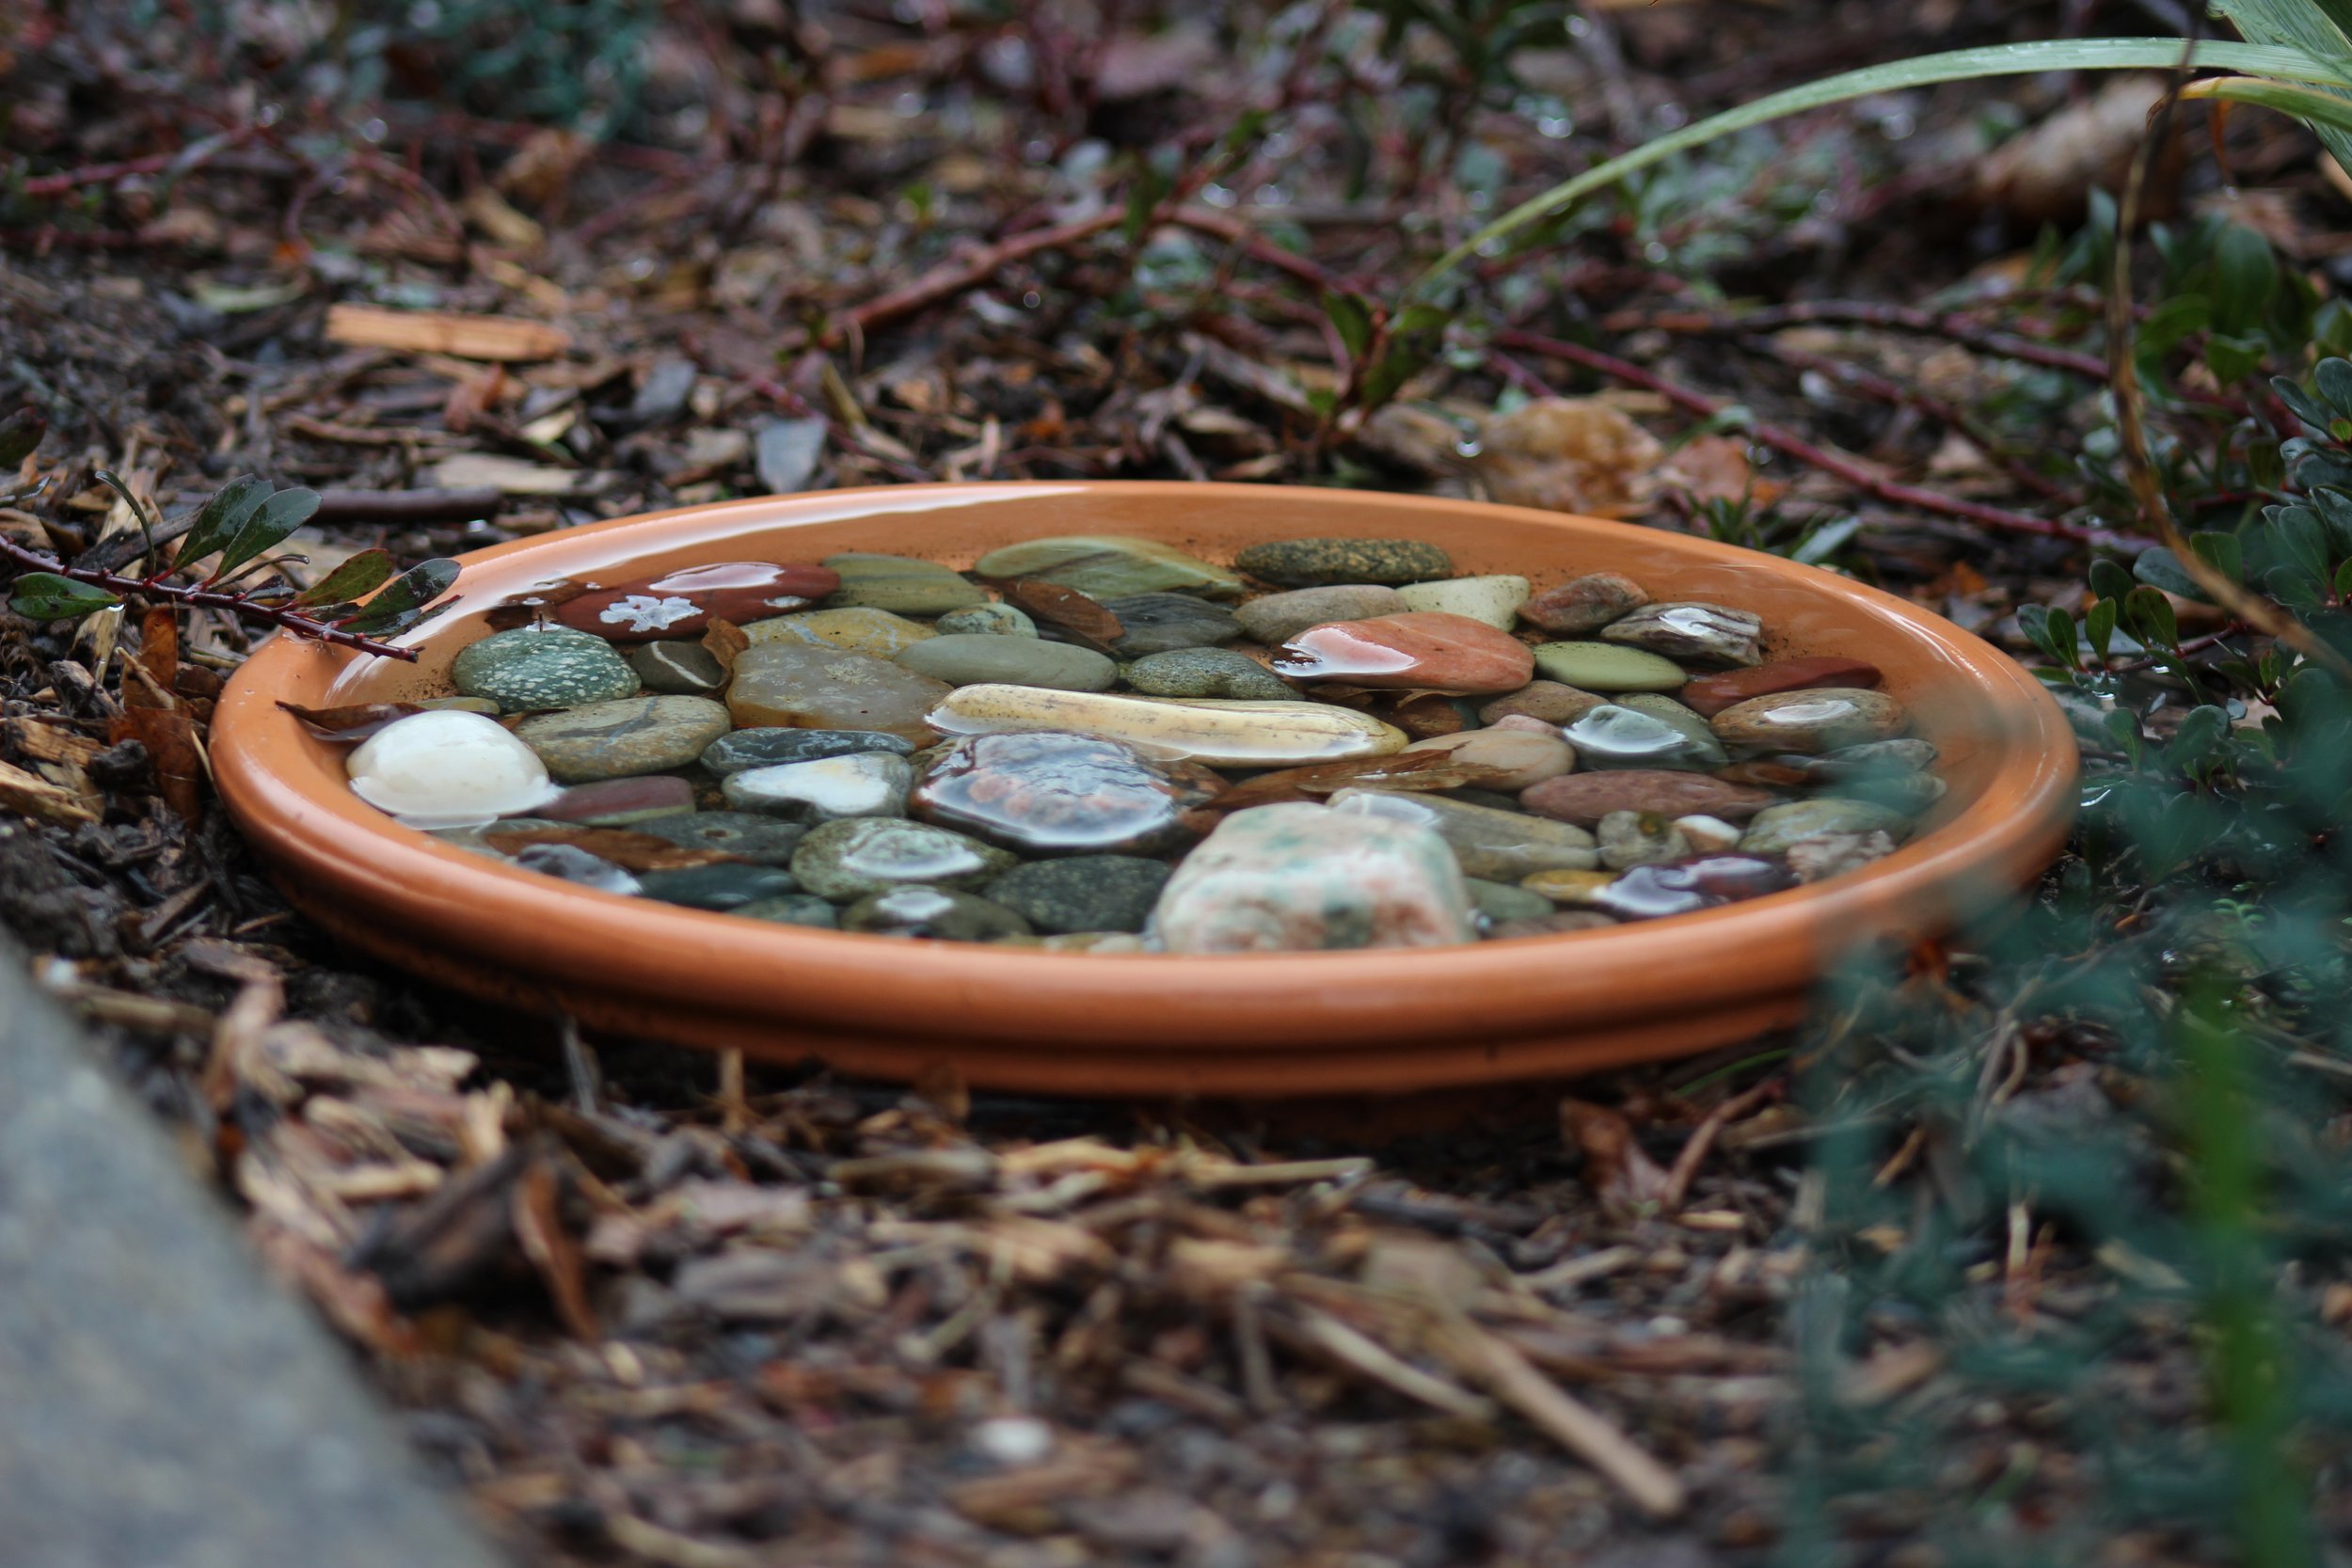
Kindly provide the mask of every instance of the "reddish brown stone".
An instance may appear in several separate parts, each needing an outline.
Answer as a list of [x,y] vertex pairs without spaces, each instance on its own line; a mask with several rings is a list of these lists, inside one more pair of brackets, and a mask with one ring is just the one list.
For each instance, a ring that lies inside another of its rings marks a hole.
[[1615,573],[1599,573],[1581,577],[1543,591],[1527,600],[1518,611],[1521,619],[1548,632],[1564,637],[1582,637],[1651,602],[1648,594],[1630,579]]
[[1575,774],[1546,780],[1528,788],[1518,798],[1523,808],[1538,815],[1591,829],[1604,816],[1614,811],[1651,812],[1669,818],[1700,814],[1740,822],[1782,799],[1768,791],[1691,772],[1646,769],[1623,769]]
[[745,562],[725,562],[685,569],[658,578],[584,593],[563,602],[555,617],[564,626],[621,643],[701,636],[713,618],[737,623],[761,620],[803,608],[832,593],[839,586],[839,574],[822,566]]
[[1420,689],[1455,692],[1510,692],[1528,685],[1534,670],[1532,650],[1506,632],[1467,617],[1439,611],[1415,611],[1309,628],[1283,645],[1272,665],[1277,673],[1296,679],[1341,682],[1374,689]]
[[1875,688],[1882,676],[1877,667],[1863,661],[1839,657],[1821,657],[1784,660],[1692,679],[1677,693],[1678,700],[1708,719],[1734,705],[1759,696],[1817,688]]
[[552,801],[528,814],[540,819],[619,827],[634,820],[691,812],[695,805],[695,791],[690,780],[673,775],[651,775],[593,782],[566,789]]
[[1512,715],[1522,715],[1556,725],[1571,722],[1595,707],[1607,704],[1611,699],[1555,681],[1535,680],[1520,689],[1486,703],[1479,709],[1482,720],[1490,726]]

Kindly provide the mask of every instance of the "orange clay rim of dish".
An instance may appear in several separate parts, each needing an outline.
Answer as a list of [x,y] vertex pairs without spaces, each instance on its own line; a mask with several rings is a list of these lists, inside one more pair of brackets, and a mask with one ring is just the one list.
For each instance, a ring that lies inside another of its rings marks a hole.
[[2028,882],[2058,851],[2073,815],[2077,753],[2064,716],[2033,676],[1996,649],[1910,603],[1823,571],[1723,545],[1599,519],[1433,498],[1233,484],[1006,483],[870,487],[744,500],[624,518],[500,545],[461,558],[458,610],[405,636],[432,673],[482,632],[481,612],[508,594],[555,577],[639,575],[727,558],[801,559],[857,546],[835,540],[796,555],[773,536],[803,526],[909,521],[908,515],[1040,502],[1042,517],[1011,531],[979,530],[980,548],[896,549],[962,562],[1011,539],[1090,532],[1154,534],[1179,546],[1213,508],[1279,512],[1253,538],[1412,535],[1460,548],[1447,535],[1486,523],[1558,531],[1563,547],[1594,546],[1565,573],[1735,567],[1765,601],[1833,598],[1962,681],[1939,696],[1977,706],[1997,756],[1976,796],[1932,809],[1927,828],[1889,857],[1824,882],[1692,914],[1574,933],[1426,949],[1224,955],[1103,955],[898,940],[753,921],[582,888],[469,853],[398,825],[350,793],[338,750],[310,737],[278,699],[316,705],[423,694],[435,683],[413,667],[278,638],[234,676],[215,720],[213,765],[230,811],[301,901],[329,901],[343,919],[395,926],[460,964],[501,965],[535,979],[803,1026],[1025,1048],[1114,1044],[1124,1053],[1314,1052],[1603,1027],[1799,991],[1859,940],[1933,937]]

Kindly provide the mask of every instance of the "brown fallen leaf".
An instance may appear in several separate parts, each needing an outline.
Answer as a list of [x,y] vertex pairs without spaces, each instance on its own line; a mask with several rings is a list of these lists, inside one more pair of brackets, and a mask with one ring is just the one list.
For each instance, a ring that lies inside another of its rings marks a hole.
[[1663,455],[1660,443],[1614,404],[1594,398],[1543,398],[1486,420],[1471,467],[1495,501],[1607,517],[1629,517],[1645,509],[1658,490],[1656,471]]
[[734,623],[714,617],[708,624],[700,644],[713,656],[724,673],[731,674],[737,659],[750,645],[747,634]]
[[1626,1211],[1660,1202],[1668,1189],[1670,1176],[1641,1148],[1629,1119],[1618,1110],[1565,1098],[1560,1105],[1564,1140],[1583,1152],[1585,1181],[1606,1206]]
[[400,719],[426,711],[421,705],[396,702],[353,705],[324,708],[310,708],[280,700],[277,706],[294,715],[317,738],[340,745],[357,745]]
[[512,855],[534,844],[561,844],[574,847],[629,871],[652,871],[687,868],[732,862],[737,858],[715,850],[689,848],[653,835],[617,829],[564,826],[485,832],[483,841],[501,852]]
[[1278,770],[1239,784],[1204,805],[1204,810],[1222,812],[1283,801],[1315,800],[1347,787],[1424,790],[1453,789],[1487,783],[1499,776],[1497,769],[1462,763],[1448,752],[1432,750],[1306,766]]
[[[1979,202],[2003,208],[2015,220],[2026,224],[2071,221],[2085,213],[2090,189],[2122,190],[2149,131],[2151,116],[2169,89],[2165,76],[2150,73],[2111,78],[2091,98],[2062,109],[1997,148],[1979,164],[1973,190]],[[2185,155],[2177,115],[2173,127],[2151,169],[2142,194],[2141,219],[2164,218],[2177,207],[2177,185]]]
[[1125,629],[1118,616],[1094,598],[1075,590],[1035,578],[1022,578],[993,582],[1007,601],[1040,620],[1074,634],[1108,656],[1109,645],[1124,635]]
[[578,1339],[592,1344],[601,1338],[597,1321],[588,1298],[580,1246],[563,1224],[561,1212],[563,1180],[553,1162],[544,1158],[533,1161],[523,1172],[514,1187],[512,1221],[515,1233],[527,1258],[539,1275],[567,1330]]

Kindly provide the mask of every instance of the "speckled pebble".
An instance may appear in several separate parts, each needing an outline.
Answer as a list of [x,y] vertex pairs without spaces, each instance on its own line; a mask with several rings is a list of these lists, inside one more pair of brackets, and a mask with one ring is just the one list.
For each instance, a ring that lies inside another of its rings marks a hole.
[[453,663],[450,676],[461,694],[496,701],[503,712],[515,713],[560,709],[632,696],[641,689],[641,679],[611,643],[589,634],[557,626],[531,626],[493,634],[465,647]]
[[1023,915],[1036,930],[1049,934],[1141,931],[1170,874],[1170,866],[1157,861],[1127,856],[1096,855],[1036,862],[1018,866],[988,886],[988,896]]
[[998,903],[973,895],[928,886],[898,887],[860,899],[840,912],[841,929],[888,937],[977,942],[1032,935],[1030,924],[1019,913]]
[[1109,646],[1121,658],[1133,659],[1168,651],[1214,646],[1233,641],[1242,635],[1240,623],[1230,609],[1185,594],[1155,593],[1112,598],[1104,606],[1120,620],[1124,633]]
[[736,730],[713,742],[702,754],[701,765],[720,777],[752,768],[870,752],[908,755],[916,750],[912,742],[899,736],[877,731],[863,731],[758,727]]
[[932,627],[940,635],[991,635],[1033,638],[1039,635],[1035,623],[1025,611],[1010,604],[992,602],[953,610],[939,617]]
[[591,704],[526,720],[513,733],[541,757],[552,778],[568,784],[669,771],[692,765],[711,743],[728,732],[729,717],[725,706],[708,698],[658,694]]
[[1401,613],[1409,608],[1397,589],[1386,585],[1340,584],[1266,594],[1239,605],[1232,612],[1244,635],[1268,647],[1274,646],[1312,626]]
[[1367,584],[1400,585],[1450,577],[1454,566],[1446,551],[1432,544],[1415,540],[1337,537],[1274,541],[1248,546],[1235,557],[1235,568],[1251,576],[1287,587]]
[[1262,664],[1235,651],[1215,648],[1185,648],[1147,655],[1123,668],[1124,683],[1141,694],[1165,697],[1277,701],[1295,699],[1296,692]]

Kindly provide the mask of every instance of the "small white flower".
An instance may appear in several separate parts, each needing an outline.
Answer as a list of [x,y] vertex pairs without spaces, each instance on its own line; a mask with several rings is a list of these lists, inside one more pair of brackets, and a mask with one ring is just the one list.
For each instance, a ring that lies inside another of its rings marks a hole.
[[602,610],[599,619],[608,624],[622,626],[636,633],[664,630],[674,625],[701,613],[701,607],[690,598],[674,596],[660,598],[637,594],[621,599]]

